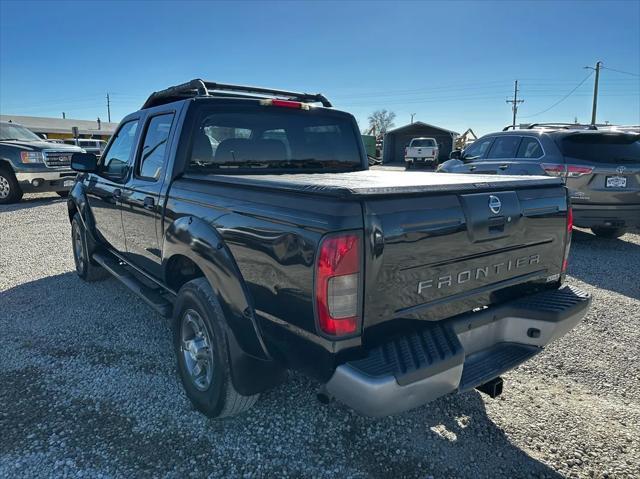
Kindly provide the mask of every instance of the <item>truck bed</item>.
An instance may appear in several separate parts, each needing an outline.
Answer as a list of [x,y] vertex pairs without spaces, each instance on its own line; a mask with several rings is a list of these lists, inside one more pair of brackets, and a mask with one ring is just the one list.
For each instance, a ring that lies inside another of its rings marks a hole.
[[206,175],[207,180],[224,184],[294,192],[306,194],[321,195],[344,198],[380,196],[392,194],[415,194],[424,195],[450,192],[463,193],[503,190],[541,186],[562,185],[561,179],[543,176],[509,176],[456,174],[429,172],[417,172],[409,174],[403,171],[377,170],[365,170],[345,173],[314,173],[222,175]]

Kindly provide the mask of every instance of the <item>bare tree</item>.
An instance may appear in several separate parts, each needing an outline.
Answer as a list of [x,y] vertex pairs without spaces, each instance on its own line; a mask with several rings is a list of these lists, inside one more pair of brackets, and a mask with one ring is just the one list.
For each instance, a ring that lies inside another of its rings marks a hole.
[[394,126],[394,121],[396,114],[385,109],[381,110],[374,111],[368,118],[370,131],[374,136],[380,137],[384,135],[388,130]]

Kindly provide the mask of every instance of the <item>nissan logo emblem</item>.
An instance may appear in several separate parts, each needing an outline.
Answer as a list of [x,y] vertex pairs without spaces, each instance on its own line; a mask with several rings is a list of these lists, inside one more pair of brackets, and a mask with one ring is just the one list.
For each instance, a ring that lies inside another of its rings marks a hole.
[[497,196],[491,195],[489,197],[489,207],[492,213],[496,215],[500,213],[501,209],[501,202],[500,200]]

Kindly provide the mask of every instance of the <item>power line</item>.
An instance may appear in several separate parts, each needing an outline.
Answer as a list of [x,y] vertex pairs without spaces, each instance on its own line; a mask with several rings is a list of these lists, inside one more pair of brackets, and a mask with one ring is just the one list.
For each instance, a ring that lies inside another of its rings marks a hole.
[[567,94],[559,100],[546,109],[532,115],[523,116],[523,118],[529,118],[534,117],[540,115],[549,111],[559,104],[565,100],[570,96],[590,78],[594,71],[591,71],[582,81]]
[[640,77],[640,74],[629,72],[624,71],[615,69],[608,67],[603,66],[600,68],[605,69],[619,73]]

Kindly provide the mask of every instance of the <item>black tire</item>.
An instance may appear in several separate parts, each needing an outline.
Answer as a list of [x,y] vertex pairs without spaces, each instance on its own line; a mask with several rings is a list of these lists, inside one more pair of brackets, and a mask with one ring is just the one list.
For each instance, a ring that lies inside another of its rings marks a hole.
[[83,224],[78,213],[76,213],[72,221],[72,246],[76,271],[80,278],[88,282],[92,282],[102,280],[108,278],[110,274],[91,259],[91,255],[95,250],[95,245],[92,240],[88,236]]
[[63,198],[67,198],[69,196],[69,192],[68,190],[66,191],[58,191],[56,192],[59,196]]
[[19,202],[23,196],[23,192],[12,170],[4,166],[0,166],[0,204],[9,204]]
[[[244,396],[237,392],[232,382],[225,331],[225,320],[223,311],[211,287],[205,278],[197,278],[186,283],[179,291],[174,308],[174,343],[177,359],[179,375],[187,395],[195,408],[211,418],[221,418],[236,415],[251,408],[259,398],[259,394],[248,396]],[[199,323],[202,335],[194,334],[192,339],[185,341],[189,333],[196,330],[191,325],[195,322]],[[211,362],[210,369],[200,367],[201,361],[203,365]],[[211,370],[211,377],[207,380],[208,370]],[[205,373],[198,375],[193,371],[196,370]],[[200,346],[192,345],[200,340]]]
[[413,164],[411,163],[406,163],[405,165],[405,169],[408,170],[414,169],[413,168]]
[[604,227],[592,227],[591,229],[594,234],[599,237],[613,239],[618,238],[622,236],[627,232],[626,228]]

